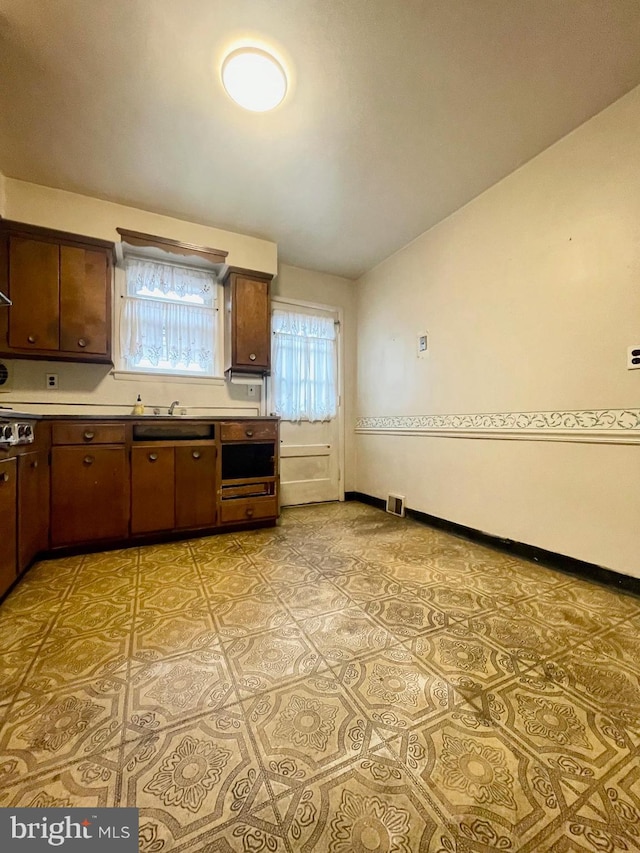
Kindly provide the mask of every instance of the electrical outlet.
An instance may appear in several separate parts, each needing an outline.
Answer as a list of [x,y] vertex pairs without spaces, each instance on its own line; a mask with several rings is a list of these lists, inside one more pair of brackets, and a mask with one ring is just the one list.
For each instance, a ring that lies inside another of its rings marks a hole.
[[58,389],[58,374],[46,374],[46,385],[47,389],[51,390]]
[[257,387],[254,385],[248,385],[247,388],[247,396],[250,398],[255,398],[257,395]]
[[638,345],[628,347],[627,354],[627,369],[640,369],[640,344]]

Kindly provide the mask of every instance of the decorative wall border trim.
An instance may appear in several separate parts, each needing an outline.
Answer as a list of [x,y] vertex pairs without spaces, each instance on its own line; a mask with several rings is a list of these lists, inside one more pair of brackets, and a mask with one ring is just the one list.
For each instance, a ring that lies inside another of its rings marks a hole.
[[457,438],[510,439],[523,440],[628,444],[640,444],[640,409],[596,409],[575,411],[484,413],[471,414],[361,417],[356,419],[356,434],[416,435]]

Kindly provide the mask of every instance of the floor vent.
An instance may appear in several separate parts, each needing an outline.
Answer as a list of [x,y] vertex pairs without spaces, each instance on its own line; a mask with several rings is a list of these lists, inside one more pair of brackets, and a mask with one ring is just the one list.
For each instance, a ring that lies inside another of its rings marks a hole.
[[405,517],[405,497],[393,494],[389,494],[387,500],[386,509],[388,513],[401,517]]

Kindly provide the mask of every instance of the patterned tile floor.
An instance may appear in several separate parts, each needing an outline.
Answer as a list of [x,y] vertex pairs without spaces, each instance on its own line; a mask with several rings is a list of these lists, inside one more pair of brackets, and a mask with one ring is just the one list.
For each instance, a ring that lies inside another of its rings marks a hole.
[[640,850],[640,600],[355,503],[286,510],[279,528],[39,563],[0,607],[0,805],[134,805],[141,808],[141,853],[300,851],[323,853],[502,851],[564,851],[594,853]]

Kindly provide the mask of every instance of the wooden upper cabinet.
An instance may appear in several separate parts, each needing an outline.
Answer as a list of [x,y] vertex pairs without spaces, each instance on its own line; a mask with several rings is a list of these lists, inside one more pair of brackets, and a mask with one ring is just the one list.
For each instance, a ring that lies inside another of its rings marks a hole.
[[54,243],[14,236],[9,236],[9,295],[12,301],[9,317],[9,344],[10,348],[55,351],[59,351],[59,318],[60,314],[59,285],[59,246]]
[[100,250],[92,250],[74,246],[60,245],[60,349],[66,352],[105,355],[109,355],[109,307],[110,273],[107,254]]
[[230,268],[224,280],[226,317],[225,332],[225,372],[233,371],[266,375],[270,372],[271,332],[269,291],[271,276],[261,273]]
[[15,358],[44,358],[57,360],[111,362],[111,310],[113,266],[113,243],[3,220],[0,224],[0,290],[8,294],[14,304],[0,315],[0,354]]

